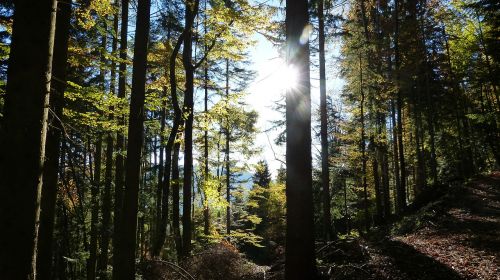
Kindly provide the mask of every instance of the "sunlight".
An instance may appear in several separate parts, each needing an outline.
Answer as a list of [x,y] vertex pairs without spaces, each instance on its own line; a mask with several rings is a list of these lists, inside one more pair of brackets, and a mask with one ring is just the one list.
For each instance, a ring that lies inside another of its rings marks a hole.
[[288,65],[283,61],[281,61],[279,69],[277,71],[273,77],[273,82],[277,84],[278,87],[282,90],[292,89],[292,88],[296,87],[298,80],[298,73],[297,68],[292,65]]

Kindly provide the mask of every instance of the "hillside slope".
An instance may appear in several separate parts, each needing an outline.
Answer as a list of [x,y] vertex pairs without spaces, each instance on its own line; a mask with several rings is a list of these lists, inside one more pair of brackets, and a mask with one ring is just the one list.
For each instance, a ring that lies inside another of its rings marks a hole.
[[[375,241],[356,240],[360,253],[347,253],[346,257],[363,254],[363,258],[352,258],[347,262],[328,262],[336,253],[322,253],[325,263],[322,267],[323,272],[331,279],[469,279],[496,280],[500,279],[500,172],[495,172],[487,176],[479,177],[462,186],[451,187],[443,197],[425,206],[411,215],[405,218],[392,229],[392,234],[388,234],[383,238],[379,238]],[[343,251],[337,246],[331,246],[330,251]]]

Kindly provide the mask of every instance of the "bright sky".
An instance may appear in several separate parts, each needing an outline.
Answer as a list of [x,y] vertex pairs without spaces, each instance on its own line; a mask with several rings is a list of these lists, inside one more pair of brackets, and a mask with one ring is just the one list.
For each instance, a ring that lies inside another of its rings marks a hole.
[[284,116],[272,109],[275,101],[279,100],[286,87],[284,78],[282,74],[285,67],[284,60],[280,57],[277,49],[268,41],[260,35],[258,35],[257,45],[253,48],[251,52],[253,67],[257,72],[257,78],[250,84],[249,91],[246,102],[251,106],[259,113],[259,117],[257,125],[260,131],[255,142],[258,146],[262,147],[263,151],[261,158],[265,159],[269,163],[272,173],[280,167],[281,162],[275,159],[273,148],[278,159],[284,161],[285,149],[273,143],[279,131],[271,131],[267,133],[264,132],[272,126],[271,121],[280,119]]
[[[256,145],[262,147],[262,155],[254,159],[255,162],[261,159],[266,159],[274,176],[276,175],[276,171],[282,164],[285,159],[285,149],[284,145],[281,147],[274,144],[274,140],[277,136],[279,130],[264,132],[272,126],[271,121],[283,118],[284,117],[272,109],[274,102],[280,99],[289,84],[294,82],[289,79],[290,72],[287,69],[284,63],[284,59],[280,58],[278,50],[268,41],[261,35],[257,35],[257,45],[251,50],[253,69],[257,71],[257,78],[250,84],[249,91],[246,102],[256,110],[259,114],[259,119],[257,125],[260,131],[256,140]],[[333,58],[334,54],[338,56],[338,44],[330,44],[327,48],[327,52],[326,56],[327,62],[327,95],[333,95],[334,99],[338,98],[342,85],[342,80],[337,77],[337,72],[338,66]],[[319,106],[319,75],[317,67],[311,66],[311,87],[312,109],[313,114],[318,110]],[[319,153],[319,144],[313,136],[313,154]],[[311,63],[317,66],[318,62],[317,56],[311,56]],[[313,130],[313,135],[316,134]]]

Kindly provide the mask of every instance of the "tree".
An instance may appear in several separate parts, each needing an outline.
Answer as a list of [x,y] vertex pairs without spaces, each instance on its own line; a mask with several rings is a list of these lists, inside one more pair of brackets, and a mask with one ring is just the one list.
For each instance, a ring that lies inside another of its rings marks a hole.
[[7,79],[5,109],[1,135],[0,190],[1,195],[0,223],[4,231],[4,237],[0,242],[2,249],[0,253],[0,276],[9,279],[34,279],[36,275],[37,238],[43,177],[42,170],[44,161],[52,67],[53,50],[55,33],[56,1],[50,0],[33,2],[15,1],[14,21]]
[[184,104],[183,112],[186,116],[185,124],[184,143],[184,167],[183,190],[183,214],[182,218],[183,230],[183,256],[186,257],[191,253],[192,226],[191,219],[191,193],[193,170],[193,159],[192,155],[193,149],[192,145],[193,141],[194,89],[194,72],[195,68],[192,62],[192,56],[193,24],[199,8],[199,0],[186,1],[185,18],[185,25],[182,60],[185,72],[185,81]]
[[295,87],[287,90],[286,103],[286,126],[287,130],[286,155],[287,174],[286,179],[287,217],[285,264],[285,279],[309,279],[316,275],[313,226],[312,183],[311,134],[310,82],[309,67],[308,22],[308,14],[307,1],[295,1],[287,0],[286,5],[286,11],[287,63],[288,67],[295,67],[297,72],[297,82]]
[[61,144],[62,124],[60,119],[63,114],[63,99],[66,88],[66,81],[69,33],[71,14],[72,9],[70,3],[59,2],[57,7],[55,40],[54,45],[53,69],[52,74],[56,78],[51,84],[50,106],[53,113],[49,118],[50,128],[47,135],[46,150],[46,156],[44,164],[43,184],[41,198],[40,226],[38,239],[37,272],[37,279],[46,280],[52,279],[51,274],[53,255],[53,245],[54,223],[59,175],[59,167]]
[[329,174],[330,173],[329,166],[328,140],[327,135],[328,128],[327,117],[326,79],[325,58],[325,29],[324,0],[319,0],[318,3],[319,37],[320,89],[320,110],[321,128],[320,132],[321,138],[321,175],[323,195],[323,218],[325,238],[327,241],[334,237],[331,221],[330,202],[331,199],[329,185],[330,185]]
[[113,271],[115,279],[135,279],[135,254],[138,202],[138,197],[140,178],[141,156],[144,139],[144,110],[146,73],[150,20],[150,0],[139,0],[138,4],[137,23],[135,35],[135,42],[132,78],[132,90],[129,121],[126,169],[124,198],[123,203],[123,211],[120,216],[121,224],[130,223],[130,227],[126,230],[120,231],[120,235],[115,236],[119,239],[119,247],[115,248],[118,259],[114,266]]
[[[98,267],[99,277],[102,279],[107,279],[107,269],[109,254],[109,243],[111,235],[111,211],[112,203],[111,192],[113,176],[113,163],[114,143],[113,134],[109,131],[106,137],[106,160],[104,189],[102,197],[102,215],[101,238],[100,244],[101,250],[98,261]],[[117,9],[113,17],[113,29],[112,36],[113,34],[112,47],[112,54],[115,55],[118,47],[118,28],[119,24],[118,20],[119,16],[118,12],[119,4],[115,4]],[[111,64],[110,93],[111,96],[115,94],[116,88],[116,63],[114,60]],[[113,120],[113,115],[112,113],[109,120]],[[110,110],[113,111],[115,107],[111,107]]]
[[[123,153],[125,142],[124,133],[118,130],[116,140],[116,151],[117,155],[115,161],[115,179],[114,202],[114,206],[113,210],[114,214],[113,227],[113,238],[112,243],[114,250],[121,247],[120,240],[118,236],[122,235],[122,222],[121,217],[123,204],[124,168],[124,158]],[[120,41],[120,48],[119,52],[120,62],[119,67],[118,90],[117,96],[125,100],[126,94],[127,66],[126,61],[127,61],[128,27],[128,18],[129,0],[121,0],[121,18]],[[112,262],[114,267],[118,266],[120,261],[118,254],[114,253]],[[121,125],[125,125],[125,121],[123,117],[118,117],[118,123]],[[117,274],[113,272],[112,280],[120,280]]]
[[256,184],[261,187],[268,187],[271,181],[271,176],[267,162],[264,160],[260,160],[257,164],[255,172],[252,178],[253,183]]

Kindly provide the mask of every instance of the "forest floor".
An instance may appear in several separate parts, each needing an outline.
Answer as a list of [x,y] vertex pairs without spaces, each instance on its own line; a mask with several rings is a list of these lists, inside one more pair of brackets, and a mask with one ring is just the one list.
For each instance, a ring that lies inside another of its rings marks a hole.
[[[463,280],[467,279],[488,280],[500,280],[500,170],[485,176],[478,176],[463,184],[429,188],[427,194],[431,195],[419,202],[419,207],[413,205],[403,218],[389,225],[372,229],[366,238],[348,238],[317,245],[318,270],[322,275],[321,279],[350,280]],[[249,261],[231,244],[223,242],[210,247],[179,266],[173,263],[158,261],[147,262],[143,268],[143,275],[145,280],[172,279],[208,280],[282,280],[284,275],[284,262],[282,258],[271,266],[257,266]]]
[[[318,256],[324,260],[324,264],[320,267],[327,279],[465,279],[500,280],[500,171],[486,176],[477,177],[460,186],[449,187],[444,195],[408,215],[390,229],[381,230],[377,234],[378,238],[350,240],[351,245],[334,244]],[[352,260],[347,262],[338,260],[345,257]]]

